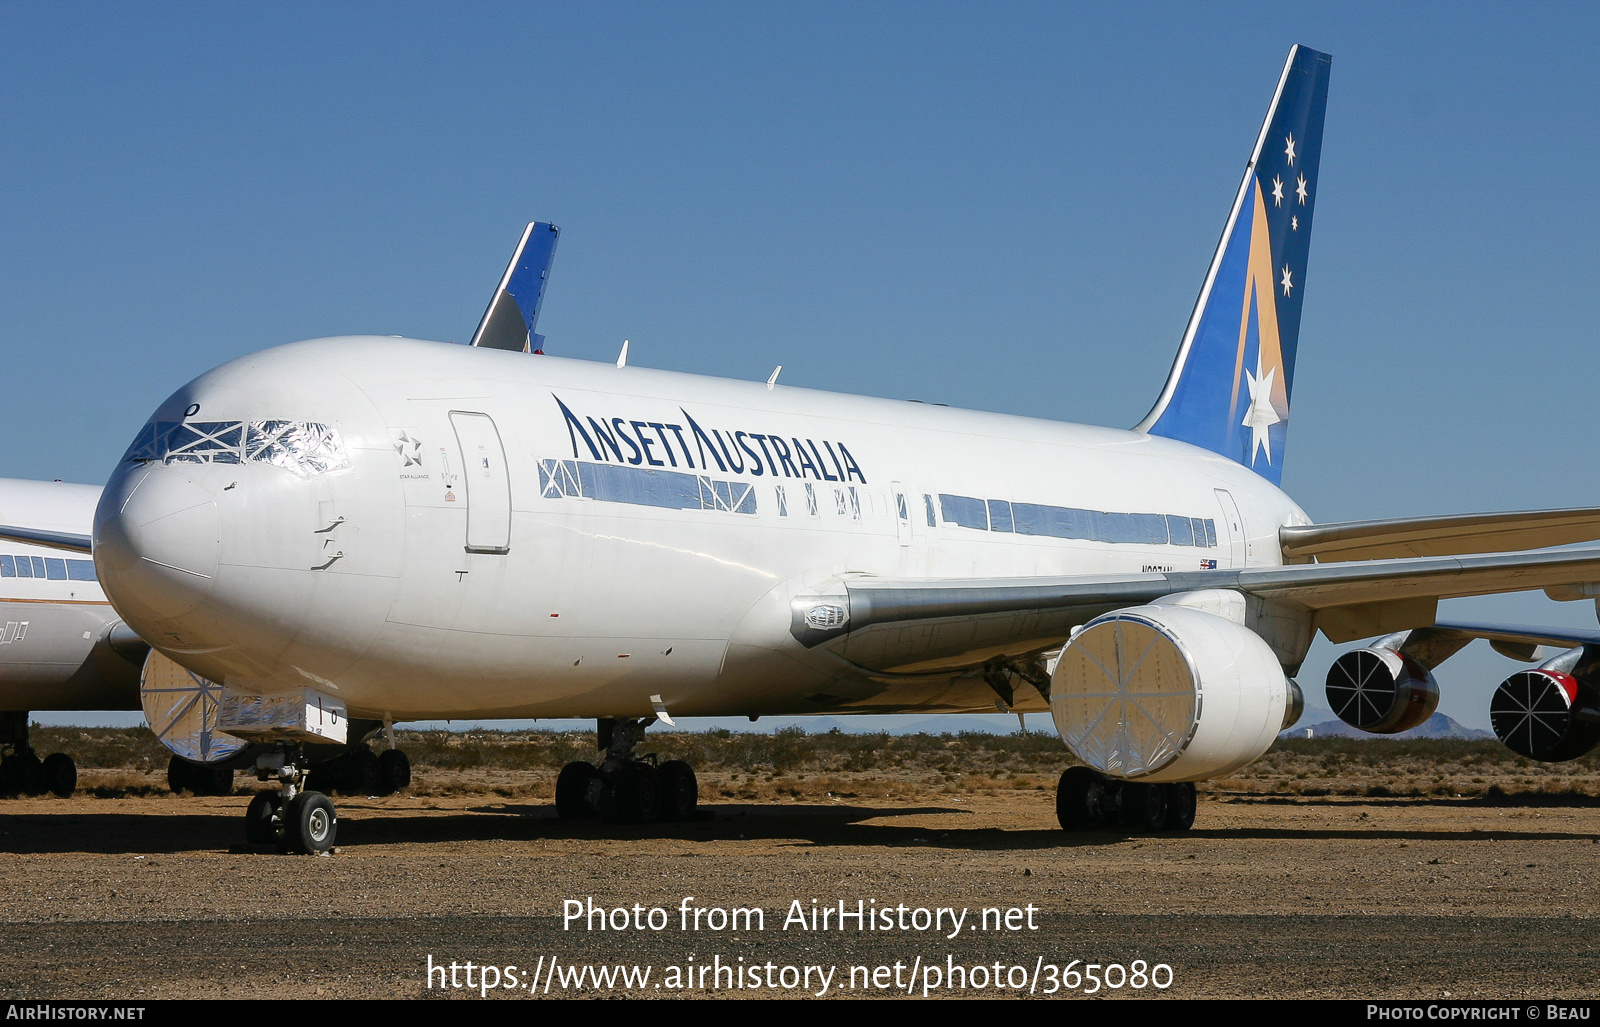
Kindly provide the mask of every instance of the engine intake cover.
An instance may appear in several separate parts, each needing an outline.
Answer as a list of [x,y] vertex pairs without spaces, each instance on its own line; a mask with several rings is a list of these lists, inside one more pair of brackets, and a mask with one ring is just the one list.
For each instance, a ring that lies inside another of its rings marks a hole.
[[1228,772],[1254,760],[1269,748],[1284,721],[1288,682],[1272,650],[1259,636],[1226,617],[1187,607],[1152,605],[1117,611],[1092,620],[1064,649],[1051,678],[1051,713],[1062,739],[1080,760],[1113,777],[1165,782],[1200,780]]
[[1583,756],[1600,744],[1600,696],[1594,687],[1567,673],[1540,668],[1515,673],[1498,687],[1491,702],[1491,723],[1501,742],[1519,755],[1544,762],[1560,762]]
[[1376,646],[1351,651],[1340,656],[1331,667],[1326,682],[1326,696],[1332,710],[1344,723],[1370,733],[1393,734],[1418,726],[1434,714],[1439,700],[1439,688],[1431,673],[1414,658],[1389,648]]

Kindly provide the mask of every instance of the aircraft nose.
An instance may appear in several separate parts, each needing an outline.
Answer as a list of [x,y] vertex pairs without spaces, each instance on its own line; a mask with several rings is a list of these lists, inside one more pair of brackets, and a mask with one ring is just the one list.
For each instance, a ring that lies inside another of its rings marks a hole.
[[96,515],[94,550],[98,577],[121,612],[163,622],[190,612],[210,595],[217,571],[220,547],[220,523],[215,497],[180,467],[155,464],[140,469],[109,484]]

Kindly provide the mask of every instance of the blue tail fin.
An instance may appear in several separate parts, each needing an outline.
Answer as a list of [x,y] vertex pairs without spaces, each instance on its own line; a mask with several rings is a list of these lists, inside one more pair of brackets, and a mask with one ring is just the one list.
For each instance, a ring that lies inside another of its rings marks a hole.
[[1331,57],[1298,45],[1292,49],[1161,398],[1137,429],[1201,446],[1245,464],[1276,484],[1281,476],[1316,189]]
[[471,342],[472,346],[527,352],[542,352],[543,338],[535,330],[540,307],[559,232],[555,226],[547,223],[529,223]]

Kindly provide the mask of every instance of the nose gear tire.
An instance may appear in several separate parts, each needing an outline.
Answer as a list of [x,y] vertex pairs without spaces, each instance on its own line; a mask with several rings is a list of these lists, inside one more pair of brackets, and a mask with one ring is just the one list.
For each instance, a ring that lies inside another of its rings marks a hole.
[[283,810],[283,833],[280,844],[286,851],[313,855],[328,851],[334,846],[337,830],[337,816],[332,802],[322,793],[307,790],[294,796]]

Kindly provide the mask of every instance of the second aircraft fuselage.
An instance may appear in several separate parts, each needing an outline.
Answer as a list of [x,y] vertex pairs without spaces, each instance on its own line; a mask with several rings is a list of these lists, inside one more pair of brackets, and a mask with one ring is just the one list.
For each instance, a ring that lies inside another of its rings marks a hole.
[[830,688],[846,673],[800,648],[789,633],[789,600],[851,577],[951,578],[1113,574],[1279,564],[1278,527],[1309,520],[1281,491],[1242,465],[1190,445],[1141,433],[414,340],[352,336],[291,344],[227,363],[179,389],[153,416],[109,481],[95,520],[95,560],[102,583],[130,626],[187,667],[231,686],[264,692],[305,685],[343,697],[354,714],[412,718],[649,716],[655,695],[676,716],[817,712],[806,698],[822,692],[856,695],[843,709],[992,709],[993,696],[978,682],[899,690]]

